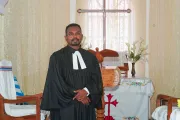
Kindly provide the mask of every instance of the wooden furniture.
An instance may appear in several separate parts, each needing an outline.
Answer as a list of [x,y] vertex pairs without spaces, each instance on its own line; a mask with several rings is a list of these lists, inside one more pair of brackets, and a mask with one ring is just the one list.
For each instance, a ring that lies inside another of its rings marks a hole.
[[[99,47],[98,49],[97,47],[95,51],[91,49],[87,50],[90,52],[95,55],[96,55],[97,59],[98,57],[99,62],[101,65],[102,67],[102,63],[104,59],[104,57],[119,57],[119,56],[118,52],[114,51],[115,50],[106,49],[99,51]],[[118,66],[121,71],[121,74],[124,74],[126,78],[127,76],[128,78],[128,72],[129,68],[128,63],[124,63],[124,66]]]
[[[3,97],[0,93],[0,120],[40,120],[40,100],[42,96],[42,94],[39,94],[28,96],[19,97],[15,100],[11,100],[3,98]],[[36,105],[36,114],[32,115],[25,116],[19,117],[14,117],[6,114],[5,111],[4,105],[5,103],[16,104],[25,102],[29,102],[31,101],[35,101]]]
[[168,110],[167,111],[167,120],[170,120],[170,116],[172,112],[172,108],[173,106],[177,106],[177,100],[180,98],[176,98],[171,96],[160,94],[157,96],[156,103],[156,107],[162,106],[163,105],[167,105]]
[[[14,81],[12,70],[12,65],[11,61],[6,60],[2,60],[1,62],[0,60],[0,77],[1,75],[0,81],[1,85],[0,83],[0,120],[40,120],[40,102],[42,95],[42,94],[43,93],[29,96],[16,97],[16,93]],[[18,104],[26,102],[30,102],[31,101],[35,101],[35,105],[37,106],[31,105],[16,105]]]
[[[110,68],[107,72],[104,68],[102,68],[102,63],[104,59],[104,57],[118,57],[118,53],[115,51],[106,49],[99,52],[99,49],[97,48],[96,47],[96,51],[89,49],[91,50],[87,50],[96,56],[97,57],[99,64],[100,62],[101,67],[102,79],[103,79],[106,77],[108,71],[109,72],[111,72],[111,74],[108,79],[113,79],[109,81],[111,82],[109,83],[108,84],[106,80],[106,82],[103,80],[103,89],[105,87],[115,87],[116,85],[115,83],[114,85],[112,80],[116,79],[115,78],[113,72],[115,70],[111,69]],[[105,118],[104,111],[105,113],[105,105],[104,96],[104,92],[103,90],[102,101],[102,107],[101,109],[97,109],[96,112],[96,114],[97,120],[104,120]],[[119,78],[120,80],[120,75]],[[116,84],[118,85],[120,84]]]
[[[109,88],[113,88],[119,85],[120,83],[120,72],[119,68],[113,69],[109,69],[101,68],[101,71],[103,83],[103,88],[107,87]],[[104,95],[104,91],[103,89],[102,102],[102,108],[96,110],[97,115],[96,113],[97,120],[104,120],[105,118],[105,114],[104,116],[105,110],[105,106]]]
[[121,74],[124,74],[126,78],[127,76],[128,78],[128,72],[129,68],[128,63],[124,63],[124,66],[118,66],[121,71],[122,71]]

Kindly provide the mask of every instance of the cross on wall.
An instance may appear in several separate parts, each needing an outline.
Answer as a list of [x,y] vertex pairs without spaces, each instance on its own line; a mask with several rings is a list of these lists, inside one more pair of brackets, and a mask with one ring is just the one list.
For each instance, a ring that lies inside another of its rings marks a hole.
[[128,12],[126,13],[131,13],[131,9],[106,9],[106,0],[103,0],[103,8],[101,9],[78,9],[77,12],[80,13],[103,13],[103,41],[104,45],[103,43],[103,49],[107,48],[106,47],[106,13],[123,13]]

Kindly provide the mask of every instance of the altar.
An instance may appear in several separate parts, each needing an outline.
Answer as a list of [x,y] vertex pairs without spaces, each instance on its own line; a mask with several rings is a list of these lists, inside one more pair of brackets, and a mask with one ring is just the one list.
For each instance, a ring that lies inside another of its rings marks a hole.
[[125,78],[121,78],[121,80],[120,85],[114,88],[105,88],[105,93],[104,97],[105,101],[105,120],[148,120],[150,107],[149,104],[151,96],[153,95],[154,89],[152,82],[149,78],[129,78],[123,77]]

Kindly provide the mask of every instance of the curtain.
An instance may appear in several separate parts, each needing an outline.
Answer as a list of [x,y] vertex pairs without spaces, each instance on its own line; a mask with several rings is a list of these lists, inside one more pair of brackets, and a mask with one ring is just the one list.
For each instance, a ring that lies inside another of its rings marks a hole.
[[[123,56],[124,52],[126,52],[127,48],[125,44],[127,42],[131,43],[131,44],[135,41],[146,38],[146,1],[144,0],[106,0],[107,4],[106,3],[106,8],[113,9],[125,9],[129,8],[131,9],[131,13],[107,13],[106,16],[106,27],[107,25],[106,34],[106,48],[115,50],[122,54],[119,56]],[[103,48],[103,33],[102,31],[103,27],[102,22],[103,24],[102,13],[76,13],[76,22],[80,24],[82,27],[83,33],[86,37],[87,40],[92,44],[92,48],[90,49],[94,49],[97,47],[99,47],[101,51]],[[77,0],[76,8],[79,9],[102,9],[103,0]],[[136,75],[139,76],[145,76],[145,63],[143,62],[138,62],[136,65]],[[130,67],[129,74],[131,71],[131,64],[129,61],[129,69]],[[125,58],[120,57],[121,61]]]
[[13,71],[14,75],[16,76],[19,83],[25,94],[32,94],[42,92],[44,87],[50,55],[55,51],[56,51],[63,47],[65,42],[64,38],[66,25],[69,24],[69,1],[65,1],[53,0],[52,1],[46,0],[10,0],[7,5],[5,11],[6,9],[4,16],[0,16],[1,33],[0,36],[1,40],[0,41],[0,46],[1,52],[0,59],[7,59],[12,61]]
[[[132,21],[132,13],[106,13],[106,35],[105,40],[106,38],[106,44],[105,48],[112,49],[118,51],[126,51],[127,49],[125,43],[131,41],[132,37],[131,37],[133,33],[132,32],[133,28]],[[92,46],[92,49],[95,49],[96,47],[100,47],[98,48],[103,49],[103,43],[104,45],[103,38],[103,13],[97,12],[99,13],[77,13],[77,22],[83,26],[84,27],[84,31],[83,31],[85,34],[87,39],[88,39]],[[80,1],[82,0],[77,0],[77,9],[103,9],[103,0],[88,0]],[[106,0],[106,9],[126,9],[131,8],[131,4],[130,0]]]

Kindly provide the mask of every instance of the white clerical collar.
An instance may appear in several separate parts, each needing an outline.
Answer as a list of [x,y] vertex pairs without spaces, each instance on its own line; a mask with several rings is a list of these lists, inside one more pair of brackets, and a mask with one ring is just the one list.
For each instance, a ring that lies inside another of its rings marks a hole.
[[73,69],[78,70],[79,69],[78,66],[78,59],[81,67],[81,69],[85,69],[86,67],[86,66],[82,57],[79,51],[76,51],[72,54],[73,58],[72,56],[73,60]]

